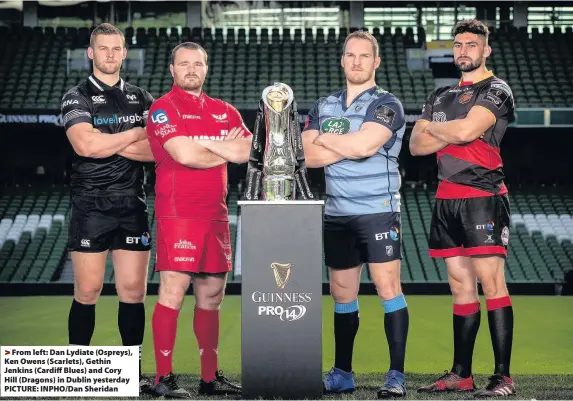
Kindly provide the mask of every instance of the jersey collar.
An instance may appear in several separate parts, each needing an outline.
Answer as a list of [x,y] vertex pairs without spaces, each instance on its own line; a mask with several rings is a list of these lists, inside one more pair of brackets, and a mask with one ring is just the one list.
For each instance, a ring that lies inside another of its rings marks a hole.
[[125,84],[122,78],[114,85],[110,86],[98,79],[92,74],[93,75],[90,75],[88,79],[94,87],[98,89],[100,91],[107,91],[115,89],[120,89],[123,93],[125,85]]
[[178,86],[174,83],[172,87],[172,91],[178,96],[180,96],[184,99],[188,101],[194,101],[202,103],[205,101],[205,94],[202,90],[200,95],[198,96],[190,94],[185,91]]
[[374,91],[378,89],[377,85],[374,86],[365,90],[355,97],[351,104],[347,107],[346,106],[347,93],[347,89],[342,90],[342,107],[343,111],[345,111],[349,109],[352,105],[356,101],[362,97],[365,93],[370,93],[371,95],[375,92]]
[[493,71],[491,70],[489,70],[478,79],[474,81],[463,81],[461,78],[458,84],[458,86],[469,86],[489,78],[494,76]]

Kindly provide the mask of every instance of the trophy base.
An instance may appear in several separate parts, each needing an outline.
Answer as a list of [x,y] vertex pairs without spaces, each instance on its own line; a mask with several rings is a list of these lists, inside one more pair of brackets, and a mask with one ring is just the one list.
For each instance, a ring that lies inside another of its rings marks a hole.
[[281,176],[276,177],[267,177],[263,178],[262,199],[267,201],[288,200],[294,200],[294,188],[293,184],[294,182],[291,177]]

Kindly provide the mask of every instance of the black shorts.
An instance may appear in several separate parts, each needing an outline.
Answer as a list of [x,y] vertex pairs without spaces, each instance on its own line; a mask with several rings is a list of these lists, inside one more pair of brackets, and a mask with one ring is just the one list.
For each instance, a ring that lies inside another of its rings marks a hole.
[[494,255],[507,256],[509,237],[510,213],[508,195],[496,195],[489,197],[484,197],[460,199],[436,199],[432,218],[429,245],[431,257],[442,258],[458,256]]
[[151,247],[151,238],[148,220],[147,206],[144,199],[134,196],[93,197],[89,196],[72,196],[69,229],[68,249],[72,251],[85,252],[99,252],[117,249],[136,251],[149,251]]
[[354,216],[332,216],[326,215],[324,221],[324,246],[325,262],[328,267],[339,269],[351,268],[366,263],[382,263],[401,259],[401,213],[393,212],[391,213],[384,213]]

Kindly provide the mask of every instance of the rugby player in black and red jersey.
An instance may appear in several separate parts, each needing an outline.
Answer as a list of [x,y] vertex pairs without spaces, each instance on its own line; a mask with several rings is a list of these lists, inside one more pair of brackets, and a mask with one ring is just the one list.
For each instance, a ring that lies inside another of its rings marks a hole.
[[500,145],[508,125],[514,119],[514,100],[510,87],[486,68],[485,62],[491,51],[488,41],[488,28],[478,20],[463,20],[454,27],[454,62],[463,75],[457,84],[436,89],[428,98],[424,106],[422,118],[415,124],[410,141],[410,150],[413,155],[425,155],[437,153],[439,183],[432,219],[429,243],[431,258],[445,258],[453,301],[454,356],[452,369],[435,382],[418,390],[422,392],[476,391],[471,369],[473,350],[480,323],[481,311],[476,280],[481,282],[485,298],[495,362],[494,373],[485,387],[475,392],[475,396],[490,397],[515,394],[515,386],[510,374],[510,364],[513,334],[513,310],[504,275],[504,266],[509,238],[510,212],[502,161],[500,155]]

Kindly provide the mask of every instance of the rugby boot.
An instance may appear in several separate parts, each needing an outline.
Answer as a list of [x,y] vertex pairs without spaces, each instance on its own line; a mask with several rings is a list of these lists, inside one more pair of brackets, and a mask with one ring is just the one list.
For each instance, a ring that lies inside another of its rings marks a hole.
[[464,392],[477,390],[476,389],[473,379],[473,375],[467,378],[463,378],[457,375],[452,372],[445,371],[445,374],[442,376],[435,382],[427,386],[418,389],[418,392],[426,392],[430,393],[437,392]]
[[477,391],[474,395],[476,397],[501,397],[505,396],[516,395],[516,391],[513,379],[509,377],[504,376],[496,374],[489,378],[489,383],[483,388]]
[[140,375],[139,384],[140,394],[147,394],[151,392],[153,385],[153,383],[151,379],[143,375]]
[[215,379],[209,382],[205,382],[202,378],[200,381],[198,393],[202,395],[240,395],[242,390],[241,386],[234,384],[224,377],[222,371],[217,371]]
[[333,367],[326,375],[323,381],[323,391],[325,394],[332,393],[351,393],[355,391],[355,383],[353,375],[353,372],[347,372],[337,368]]
[[176,377],[173,373],[170,373],[166,376],[161,376],[157,384],[153,387],[152,391],[155,396],[160,397],[184,399],[190,399],[191,395],[188,391],[182,388],[178,385]]
[[383,386],[377,390],[377,395],[379,399],[384,399],[400,397],[405,397],[407,393],[406,388],[405,382],[405,378],[404,374],[398,371],[394,370],[390,370],[386,375],[386,380]]

